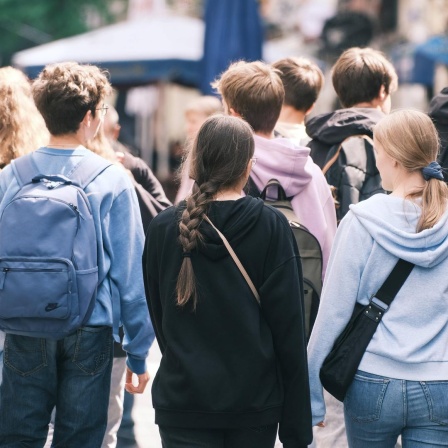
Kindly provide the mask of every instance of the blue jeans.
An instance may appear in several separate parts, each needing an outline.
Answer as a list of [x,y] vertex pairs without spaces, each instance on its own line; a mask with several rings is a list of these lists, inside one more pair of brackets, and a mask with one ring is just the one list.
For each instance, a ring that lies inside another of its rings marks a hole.
[[274,448],[277,431],[277,424],[251,428],[227,429],[206,429],[180,428],[159,426],[159,431],[161,436],[163,448]]
[[344,410],[347,435],[350,448],[393,448],[399,435],[402,435],[402,448],[413,448],[448,447],[448,381],[411,381],[387,378],[363,372],[358,371],[344,401]]
[[112,361],[112,329],[108,327],[84,327],[72,335],[60,340],[43,339],[7,334],[5,342],[4,355],[3,382],[0,386],[0,447],[5,448],[41,448],[45,445],[52,409],[56,406],[56,418],[52,446],[56,448],[78,448],[83,447],[100,448],[106,428]]
[[3,354],[4,344],[5,334],[4,332],[0,330],[0,385],[2,381],[3,358]]

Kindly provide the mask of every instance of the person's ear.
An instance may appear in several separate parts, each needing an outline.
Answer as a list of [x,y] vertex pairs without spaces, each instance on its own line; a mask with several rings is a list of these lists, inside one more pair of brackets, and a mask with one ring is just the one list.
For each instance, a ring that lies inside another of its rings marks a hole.
[[233,108],[230,108],[229,111],[229,115],[240,118],[242,118],[241,114],[237,113]]
[[82,124],[87,127],[90,127],[93,119],[93,116],[91,110],[88,110],[85,115],[81,123]]
[[113,133],[113,138],[116,140],[118,140],[121,128],[121,125],[117,124],[114,126]]

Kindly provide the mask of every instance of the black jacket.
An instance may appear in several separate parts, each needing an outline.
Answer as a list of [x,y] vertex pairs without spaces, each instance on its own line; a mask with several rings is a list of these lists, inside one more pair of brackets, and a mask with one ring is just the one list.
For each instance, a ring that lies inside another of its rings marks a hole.
[[[350,204],[359,202],[377,193],[382,192],[380,175],[376,167],[374,151],[372,145],[363,139],[355,139],[350,145],[344,143],[343,150],[337,161],[325,175],[329,184],[337,188],[336,197],[339,204],[337,211],[338,222],[348,212]],[[309,120],[306,125],[306,132],[312,139],[308,145],[311,149],[310,155],[315,163],[322,168],[331,157],[342,142],[349,137],[359,135],[366,135],[373,139],[373,127],[385,115],[380,111],[373,108],[348,108],[317,116]]]
[[446,182],[448,182],[448,87],[446,87],[432,99],[429,105],[429,109],[428,114],[432,119],[437,129],[440,140],[440,149],[439,162],[444,169],[444,177]]
[[311,118],[306,124],[306,131],[310,138],[312,139],[307,146],[311,148],[310,155],[315,163],[322,169],[329,151],[333,146],[338,145],[346,138],[355,135],[360,135],[365,134],[373,139],[373,127],[385,115],[377,109],[371,108],[347,108],[324,114]]
[[134,185],[138,200],[144,229],[146,231],[152,219],[161,211],[172,205],[166,196],[162,186],[148,165],[141,158],[134,156],[127,152],[124,152],[123,166],[131,172],[134,178]]
[[303,294],[301,287],[301,271],[298,251],[287,221],[281,214],[258,199],[246,197],[235,201],[212,202],[208,215],[211,220],[226,236],[259,292],[261,299],[261,311],[249,287],[216,232],[204,221],[201,226],[205,244],[191,256],[199,294],[196,312],[188,304],[183,309],[176,305],[175,287],[182,260],[181,247],[178,242],[178,220],[185,202],[161,212],[151,223],[146,240],[144,259],[144,276],[149,308],[156,335],[163,357],[152,387],[152,394],[157,424],[166,426],[200,428],[223,428],[254,427],[280,422],[280,439],[286,448],[306,447],[312,440],[311,417],[304,325]]

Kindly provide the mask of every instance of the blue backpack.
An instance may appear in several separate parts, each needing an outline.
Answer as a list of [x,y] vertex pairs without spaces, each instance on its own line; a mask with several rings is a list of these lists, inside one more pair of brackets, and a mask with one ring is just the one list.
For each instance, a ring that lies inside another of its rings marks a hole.
[[94,308],[98,283],[97,244],[96,231],[89,201],[84,191],[87,185],[112,163],[94,154],[83,157],[68,175],[47,175],[39,173],[30,154],[11,162],[20,190],[5,207],[0,217],[0,328],[8,333],[37,337],[59,339],[71,334],[87,322]]

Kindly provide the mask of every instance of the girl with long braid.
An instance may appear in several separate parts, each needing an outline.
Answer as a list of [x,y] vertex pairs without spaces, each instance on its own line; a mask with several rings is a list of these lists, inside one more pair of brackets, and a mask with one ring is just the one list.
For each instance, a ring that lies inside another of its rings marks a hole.
[[[241,195],[253,164],[254,142],[250,126],[240,118],[218,115],[208,119],[200,129],[191,152],[190,177],[196,181],[191,195],[183,202],[160,213],[149,226],[144,257],[144,271],[148,305],[163,358],[152,387],[153,404],[164,448],[192,447],[229,448],[273,448],[279,423],[279,436],[285,448],[306,448],[312,438],[303,308],[302,276],[298,251],[287,221],[282,214],[257,199]],[[217,229],[224,235],[253,283],[254,293],[221,239]],[[259,295],[259,304],[254,295]]]

